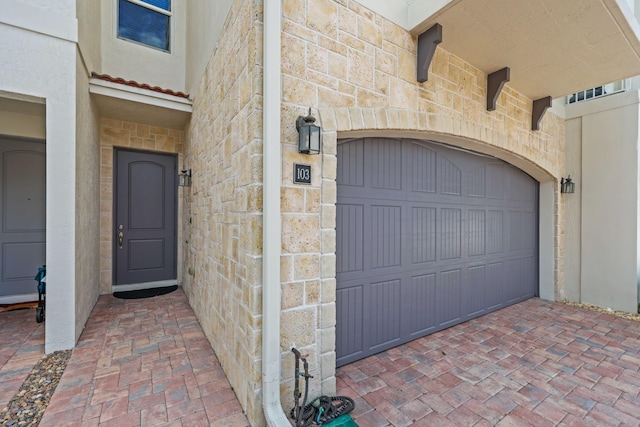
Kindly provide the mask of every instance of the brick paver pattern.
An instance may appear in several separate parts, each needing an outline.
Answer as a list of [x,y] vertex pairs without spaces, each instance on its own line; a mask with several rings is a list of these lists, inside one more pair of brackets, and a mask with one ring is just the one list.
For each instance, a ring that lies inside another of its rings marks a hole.
[[556,426],[640,426],[640,322],[538,299],[526,301],[343,367],[337,370],[337,393],[355,398],[356,407],[352,415],[360,427],[377,426]]
[[0,313],[0,409],[4,408],[19,390],[22,384],[29,374],[34,366],[42,357],[44,353],[44,323],[36,323],[35,309],[20,309]]
[[182,290],[178,290],[169,294],[152,298],[123,300],[106,295],[100,297],[92,313],[39,426],[64,426],[248,426],[248,422],[234,393]]

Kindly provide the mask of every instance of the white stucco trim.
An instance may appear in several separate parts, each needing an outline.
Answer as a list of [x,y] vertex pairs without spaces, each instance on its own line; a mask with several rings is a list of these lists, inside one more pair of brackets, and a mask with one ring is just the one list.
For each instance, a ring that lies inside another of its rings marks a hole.
[[150,105],[173,110],[192,113],[192,104],[190,100],[185,98],[181,98],[171,95],[144,89],[111,82],[95,78],[90,78],[89,93],[95,94],[136,102],[142,104]]
[[[75,287],[76,271],[75,256],[76,244],[75,240],[76,198],[75,188],[76,176],[76,44],[73,40],[47,35],[41,31],[26,30],[12,25],[0,25],[0,58],[0,91],[46,100],[46,213],[47,317],[45,328],[45,352],[70,349],[75,346]],[[67,16],[40,10],[36,7],[27,7],[15,1],[4,1],[0,13],[12,9],[14,4],[23,14],[31,10],[39,19],[46,15],[52,20],[59,19],[68,25],[77,25],[75,18],[69,20]],[[41,22],[45,29],[56,23]]]
[[555,182],[550,181],[539,184],[539,234],[538,238],[539,264],[539,293],[540,298],[551,301],[555,300],[555,240],[555,236],[554,232],[555,228]]
[[618,92],[591,100],[574,103],[565,106],[565,120],[569,120],[584,116],[601,113],[604,111],[612,110],[626,106],[640,103],[640,92],[635,90],[624,92]]
[[278,427],[291,425],[283,411],[280,394],[281,368],[281,280],[280,268],[282,249],[281,185],[282,179],[281,111],[282,101],[281,78],[282,56],[281,52],[282,6],[279,1],[264,3],[263,60],[264,65],[263,78],[263,204],[262,301],[262,404],[266,422],[269,427]]
[[31,294],[23,294],[6,296],[0,297],[0,304],[12,304],[26,302],[32,302],[38,300],[38,293],[33,293]]
[[410,31],[422,24],[427,19],[453,1],[454,0],[408,0],[402,1],[398,0],[394,1],[384,0],[360,0],[359,3],[363,6],[377,13],[398,25],[404,29]]
[[0,9],[0,24],[4,24],[46,35],[68,41],[74,42],[78,41],[77,19],[68,15],[30,5],[18,0],[3,0]]
[[427,1],[423,0],[407,0],[408,5],[407,10],[407,30],[412,30],[421,25],[426,20],[440,10],[452,2],[454,0],[431,0]]

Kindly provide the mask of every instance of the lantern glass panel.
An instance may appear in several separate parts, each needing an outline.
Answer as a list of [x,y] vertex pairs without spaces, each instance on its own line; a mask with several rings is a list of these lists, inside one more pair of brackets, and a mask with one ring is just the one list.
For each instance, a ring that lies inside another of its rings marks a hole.
[[310,130],[308,125],[304,125],[299,128],[299,152],[302,153],[309,153],[310,143],[309,141],[310,137]]
[[308,127],[310,131],[309,140],[309,152],[316,154],[320,152],[321,138],[321,128],[318,126],[312,125]]
[[574,193],[575,188],[575,184],[573,183],[571,179],[567,179],[566,183],[565,184],[565,192],[568,193]]

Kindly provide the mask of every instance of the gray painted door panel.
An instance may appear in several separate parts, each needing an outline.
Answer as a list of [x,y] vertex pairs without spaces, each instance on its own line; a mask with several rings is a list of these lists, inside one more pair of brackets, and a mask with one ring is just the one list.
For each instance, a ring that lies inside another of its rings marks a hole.
[[46,220],[46,147],[44,143],[4,138],[0,138],[0,213],[2,220],[0,235],[0,296],[4,296],[37,293],[37,282],[33,279],[37,272],[37,268],[45,264],[46,248],[45,240]]
[[[114,230],[115,272],[114,284],[118,285],[176,279],[176,158],[172,155],[122,150],[116,150],[116,173],[115,192],[116,214]],[[122,247],[119,241],[120,230],[123,234]]]
[[519,170],[499,160],[420,141],[376,138],[341,141],[338,148],[337,260],[337,364],[342,365],[534,296],[538,293],[537,220],[538,183]]

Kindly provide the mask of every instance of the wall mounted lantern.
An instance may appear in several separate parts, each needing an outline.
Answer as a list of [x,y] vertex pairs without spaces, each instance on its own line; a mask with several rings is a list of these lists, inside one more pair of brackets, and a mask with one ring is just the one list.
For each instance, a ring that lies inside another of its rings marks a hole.
[[321,149],[322,137],[322,131],[321,127],[314,124],[316,120],[311,114],[311,108],[309,108],[309,113],[306,117],[298,116],[296,123],[296,128],[299,133],[299,152],[306,154],[319,154]]
[[183,169],[178,175],[178,186],[183,187],[190,187],[191,185],[191,181],[192,173],[191,169]]
[[561,193],[574,193],[575,189],[575,183],[574,183],[569,175],[566,179],[561,177],[560,188]]

